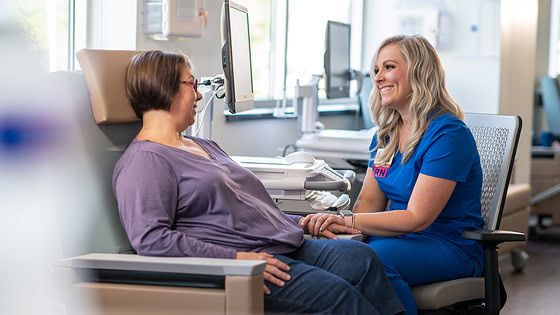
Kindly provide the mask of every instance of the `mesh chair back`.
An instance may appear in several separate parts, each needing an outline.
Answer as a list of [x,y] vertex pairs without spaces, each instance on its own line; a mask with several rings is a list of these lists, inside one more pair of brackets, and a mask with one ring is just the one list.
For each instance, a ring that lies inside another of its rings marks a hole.
[[486,114],[480,114],[466,113],[464,121],[471,131],[477,144],[483,172],[483,181],[481,199],[482,209],[482,213],[484,220],[484,228],[488,230],[494,230],[499,228],[502,211],[505,201],[508,185],[515,156],[521,128],[521,118],[517,116]]

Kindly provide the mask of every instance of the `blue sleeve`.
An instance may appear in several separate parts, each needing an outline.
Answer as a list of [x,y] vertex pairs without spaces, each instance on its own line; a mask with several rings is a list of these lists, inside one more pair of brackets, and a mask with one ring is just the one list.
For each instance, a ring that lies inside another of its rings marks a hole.
[[477,153],[476,143],[469,129],[463,124],[458,122],[451,124],[445,124],[437,127],[428,135],[424,135],[431,138],[427,148],[423,154],[422,159],[422,164],[420,169],[420,173],[431,176],[450,180],[458,182],[465,182],[471,169]]
[[375,146],[376,148],[377,142],[377,134],[375,133],[372,138],[371,145],[370,143],[369,149],[370,155],[370,159],[368,163],[368,167],[371,168],[373,167],[373,163],[377,152],[377,150],[374,151]]

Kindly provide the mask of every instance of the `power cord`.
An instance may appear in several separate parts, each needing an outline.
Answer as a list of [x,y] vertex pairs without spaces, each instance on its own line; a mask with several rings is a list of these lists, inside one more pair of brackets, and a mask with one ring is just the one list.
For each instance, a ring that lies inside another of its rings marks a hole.
[[286,145],[283,150],[282,156],[285,157],[287,152],[289,148],[293,148],[293,149],[295,153],[297,149],[295,145],[293,144],[288,144],[290,145]]
[[202,110],[202,115],[201,120],[200,118],[201,123],[193,135],[193,136],[197,136],[203,125],[205,115],[207,111],[208,107],[209,104],[216,95],[220,88],[224,86],[222,85],[220,86],[218,86],[206,103],[203,109]]

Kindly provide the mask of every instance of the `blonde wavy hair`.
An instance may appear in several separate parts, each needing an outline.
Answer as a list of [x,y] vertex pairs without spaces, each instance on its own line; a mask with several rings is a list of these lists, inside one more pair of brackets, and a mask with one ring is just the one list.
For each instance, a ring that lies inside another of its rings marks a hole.
[[378,158],[381,164],[385,164],[389,162],[398,145],[403,122],[399,112],[391,108],[381,106],[381,95],[379,90],[375,87],[375,77],[374,69],[377,56],[380,50],[389,45],[397,45],[408,66],[407,75],[412,91],[409,109],[409,113],[412,123],[403,150],[403,164],[410,158],[418,144],[424,135],[431,120],[443,113],[450,113],[462,120],[464,116],[462,110],[449,94],[445,85],[445,74],[437,53],[431,44],[422,35],[397,35],[388,38],[379,46],[373,58],[370,69],[370,76],[374,82],[374,86],[369,98],[369,103],[373,120],[379,128],[377,134],[377,148],[385,148]]

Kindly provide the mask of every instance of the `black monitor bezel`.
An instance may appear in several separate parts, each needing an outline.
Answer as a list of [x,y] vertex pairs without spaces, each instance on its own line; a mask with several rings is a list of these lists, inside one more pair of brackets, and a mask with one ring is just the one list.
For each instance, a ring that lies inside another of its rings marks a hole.
[[[221,59],[224,78],[225,103],[229,110],[233,114],[254,108],[254,94],[252,67],[250,37],[249,40],[249,57],[251,88],[251,95],[250,99],[240,101],[236,101],[235,84],[233,61],[234,58],[232,50],[231,27],[230,8],[232,8],[243,12],[247,14],[247,25],[249,25],[248,14],[248,9],[234,2],[228,0],[224,0],[222,11],[222,25],[221,29],[222,45],[222,52]],[[250,30],[248,29],[248,36],[250,36]]]
[[[324,62],[325,76],[325,89],[326,95],[328,99],[339,98],[346,98],[350,97],[350,83],[351,79],[350,56],[350,45],[351,29],[351,25],[349,24],[333,21],[328,21],[326,29],[325,48]],[[332,54],[330,49],[333,38],[331,28],[333,26],[342,26],[348,28],[348,53],[347,51],[348,59],[348,74],[347,81],[348,83],[341,91],[339,86],[332,86],[332,79],[331,66],[333,61],[332,58]]]

